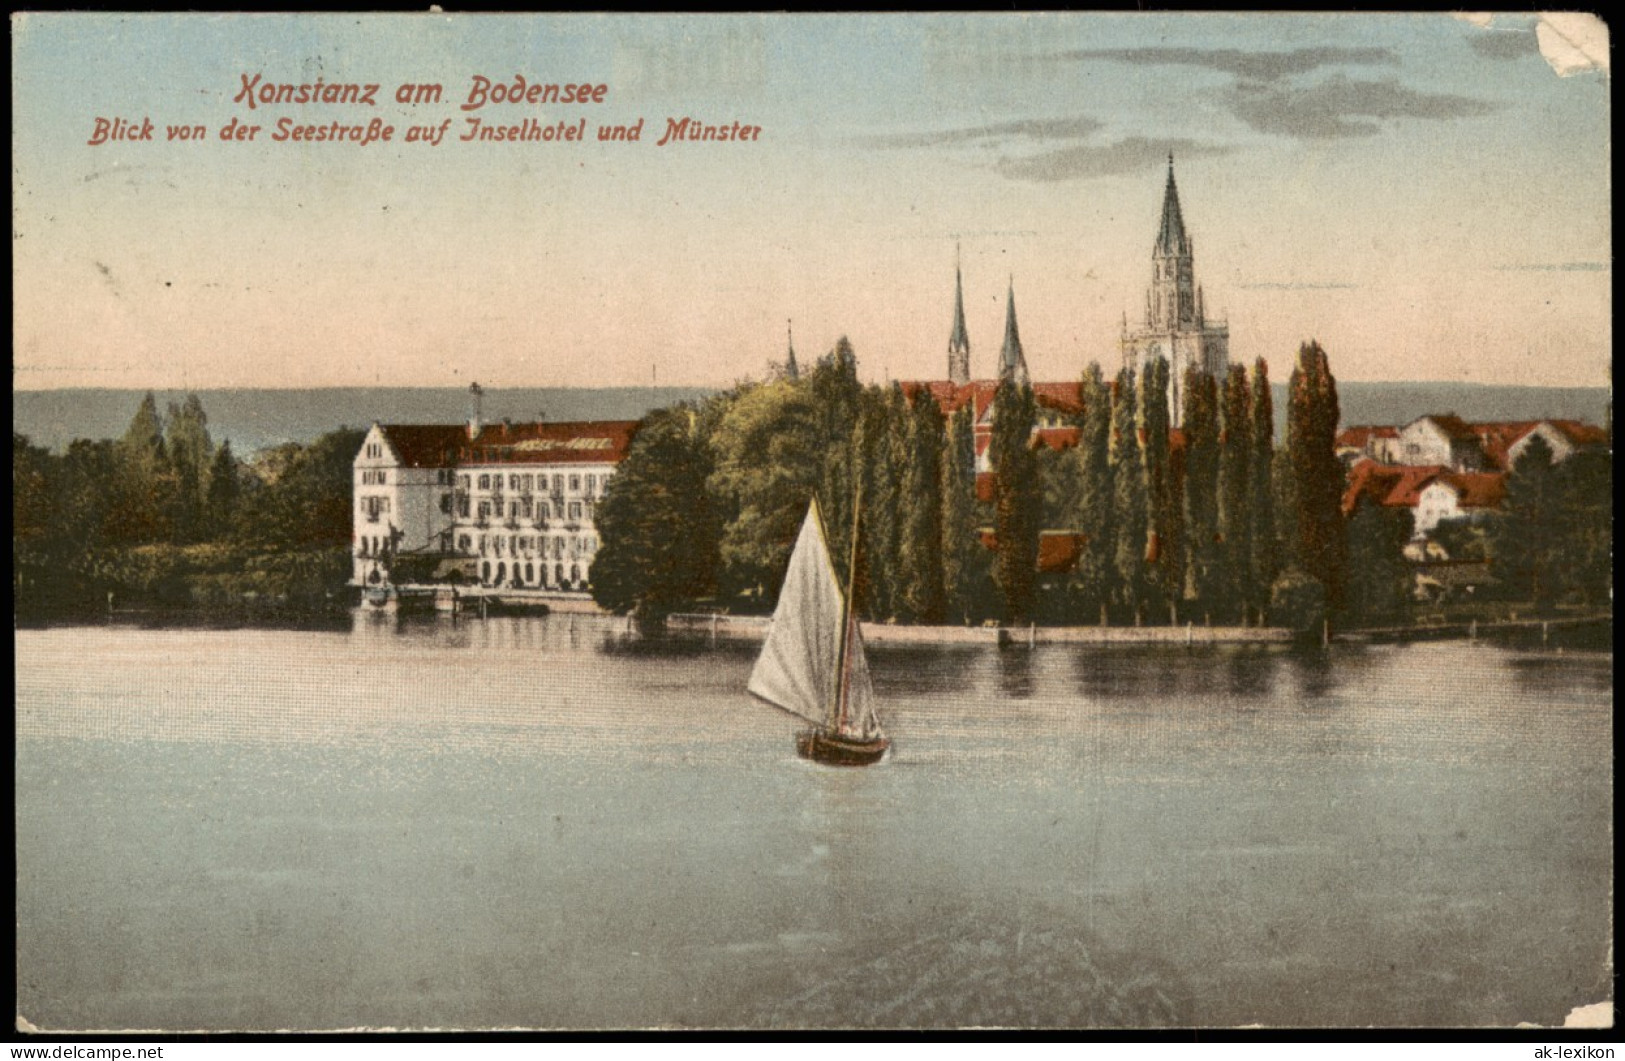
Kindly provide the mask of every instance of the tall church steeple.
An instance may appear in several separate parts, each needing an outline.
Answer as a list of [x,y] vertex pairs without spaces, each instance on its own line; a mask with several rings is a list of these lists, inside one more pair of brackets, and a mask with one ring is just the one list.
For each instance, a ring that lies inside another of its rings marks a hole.
[[956,384],[964,384],[970,381],[970,343],[965,320],[961,271],[959,261],[959,251],[956,243],[956,290],[953,327],[948,344],[948,379]]
[[1170,154],[1158,231],[1153,250],[1153,277],[1146,294],[1143,324],[1131,329],[1125,319],[1121,341],[1124,367],[1143,372],[1154,360],[1165,359],[1169,367],[1170,423],[1182,426],[1182,388],[1187,371],[1194,370],[1222,379],[1228,364],[1228,324],[1207,319],[1202,290],[1194,282],[1193,242],[1185,226]]
[[1013,276],[1007,294],[1007,315],[1004,342],[1001,352],[999,368],[999,382],[1012,381],[1018,386],[1027,386],[1030,381],[1019,336],[1013,292]]
[[1185,230],[1173,169],[1173,157],[1170,153],[1160,227],[1153,255],[1154,275],[1148,298],[1147,328],[1159,331],[1176,331],[1198,326],[1191,239]]
[[799,378],[799,372],[793,345],[793,322],[787,319],[787,355],[785,365],[785,377],[790,380],[795,380]]

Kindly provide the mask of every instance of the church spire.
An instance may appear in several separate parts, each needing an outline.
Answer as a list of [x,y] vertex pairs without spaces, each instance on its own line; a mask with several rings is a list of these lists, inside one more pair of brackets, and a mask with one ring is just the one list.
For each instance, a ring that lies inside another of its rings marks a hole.
[[956,290],[953,327],[948,345],[948,374],[950,381],[956,384],[964,384],[970,381],[970,370],[969,366],[970,344],[965,320],[961,270],[959,260],[959,248],[956,242]]
[[799,372],[793,345],[793,321],[787,319],[787,356],[785,366],[785,375],[788,380],[795,380],[799,378]]
[[1183,222],[1173,168],[1173,156],[1171,151],[1168,157],[1168,170],[1160,230],[1156,246],[1156,254],[1160,256],[1186,256],[1192,253]]
[[1029,376],[1019,336],[1013,292],[1013,276],[1007,294],[1007,317],[1004,341],[1000,356],[999,379],[1001,383],[1007,380],[1014,382],[1018,386],[1026,386],[1029,382]]

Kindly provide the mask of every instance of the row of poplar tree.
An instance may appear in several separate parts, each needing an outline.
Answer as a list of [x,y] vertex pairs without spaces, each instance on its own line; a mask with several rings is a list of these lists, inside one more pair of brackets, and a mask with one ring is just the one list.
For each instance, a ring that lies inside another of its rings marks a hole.
[[[996,391],[990,444],[991,500],[978,498],[974,402],[945,415],[929,389],[860,385],[854,351],[844,339],[803,378],[743,384],[703,402],[658,411],[646,418],[596,517],[603,544],[593,567],[593,595],[602,606],[655,621],[701,601],[769,608],[810,498],[818,499],[837,572],[845,579],[854,522],[861,534],[855,603],[867,619],[913,623],[1024,622],[1271,622],[1306,625],[1345,596],[1346,551],[1341,503],[1344,476],[1333,447],[1338,416],[1336,391],[1324,351],[1312,343],[1300,350],[1291,380],[1286,452],[1276,453],[1271,392],[1265,365],[1233,366],[1222,379],[1194,372],[1182,382],[1182,432],[1171,432],[1167,361],[1108,380],[1092,365],[1080,383],[1077,445],[1057,450],[1038,443],[1038,402],[1031,388],[1003,382]],[[1077,562],[1066,572],[1040,572],[1041,540],[1047,531],[1076,542]]]

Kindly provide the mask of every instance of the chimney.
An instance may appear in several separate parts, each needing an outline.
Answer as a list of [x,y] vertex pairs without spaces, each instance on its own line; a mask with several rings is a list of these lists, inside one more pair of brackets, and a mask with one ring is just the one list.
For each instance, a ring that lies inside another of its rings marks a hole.
[[471,397],[471,415],[468,426],[468,435],[471,440],[476,439],[482,430],[481,410],[483,391],[478,382],[472,382],[469,389]]

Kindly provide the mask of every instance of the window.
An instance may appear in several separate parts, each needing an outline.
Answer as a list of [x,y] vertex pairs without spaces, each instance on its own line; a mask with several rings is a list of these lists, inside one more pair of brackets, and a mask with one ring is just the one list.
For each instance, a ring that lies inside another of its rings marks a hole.
[[517,492],[520,488],[520,477],[517,473],[510,476],[509,485],[511,489]]
[[580,520],[582,512],[582,504],[579,502],[571,502],[568,507],[568,518],[572,520]]
[[440,495],[440,511],[444,514],[451,514],[453,510],[453,498],[450,493]]
[[564,477],[560,474],[554,474],[552,484],[552,492],[557,495],[562,495],[564,488]]
[[472,550],[472,541],[469,535],[464,534],[458,537],[457,542],[457,547],[459,552],[467,553]]
[[544,520],[551,518],[551,511],[550,506],[546,503],[538,503],[537,508],[537,517]]
[[572,493],[580,492],[580,476],[576,475],[571,475],[569,478],[569,488]]
[[465,495],[458,498],[458,516],[465,518],[470,515],[470,498]]
[[484,490],[489,489],[490,483],[490,475],[479,475],[478,484],[479,489]]
[[[528,474],[522,477],[522,489],[527,492],[533,491],[533,476]],[[527,578],[529,577],[527,573]]]
[[527,496],[520,506],[521,514],[528,519],[532,513],[532,500]]
[[510,518],[518,519],[520,513],[520,504],[518,501],[510,502],[509,511]]
[[464,474],[459,476],[458,480],[458,484],[461,489],[466,492],[471,488],[471,475]]
[[479,518],[488,518],[491,510],[491,502],[483,500],[479,502],[478,512]]

